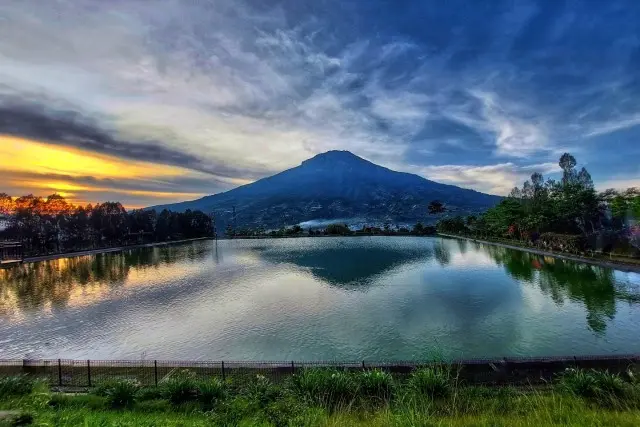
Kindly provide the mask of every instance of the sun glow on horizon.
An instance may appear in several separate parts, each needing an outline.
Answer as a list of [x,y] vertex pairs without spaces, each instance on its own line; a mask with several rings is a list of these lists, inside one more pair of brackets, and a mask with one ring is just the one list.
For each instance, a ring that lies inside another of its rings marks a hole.
[[[160,184],[174,178],[188,175],[193,172],[178,167],[124,159],[69,147],[53,145],[31,140],[4,135],[0,135],[0,174],[7,178],[4,182],[10,188],[18,188],[22,194],[10,194],[15,197],[30,193],[45,197],[54,193],[61,195],[76,205],[106,201],[99,193],[108,194],[108,199],[113,200],[117,195],[146,197],[151,200],[182,200],[201,197],[204,193],[163,190],[150,190],[143,188],[136,188],[135,182]],[[127,204],[130,209],[142,206]],[[7,190],[0,187],[0,192]]]

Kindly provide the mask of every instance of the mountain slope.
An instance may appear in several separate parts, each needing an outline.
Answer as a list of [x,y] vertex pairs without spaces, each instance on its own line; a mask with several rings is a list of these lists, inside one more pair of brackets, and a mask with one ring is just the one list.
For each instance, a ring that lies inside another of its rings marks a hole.
[[393,171],[370,162],[346,151],[330,151],[306,160],[299,166],[232,190],[192,201],[153,207],[149,209],[183,211],[190,209],[215,213],[219,230],[232,220],[234,205],[236,210],[236,225],[240,227],[261,225],[268,229],[314,220],[357,219],[361,222],[378,223],[386,222],[401,223],[413,223],[427,220],[427,206],[430,201],[436,199],[443,201],[449,208],[464,213],[481,211],[497,203],[500,197],[431,181],[416,175]]

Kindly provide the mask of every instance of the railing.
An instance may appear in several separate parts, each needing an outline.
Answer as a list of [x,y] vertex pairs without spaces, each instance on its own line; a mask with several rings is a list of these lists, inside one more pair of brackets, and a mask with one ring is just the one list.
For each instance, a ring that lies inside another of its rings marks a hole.
[[460,381],[469,384],[507,385],[544,384],[568,368],[575,368],[605,370],[614,373],[623,373],[640,367],[640,355],[623,355],[618,356],[598,356],[490,359],[462,360],[447,363],[435,362],[398,361],[394,362],[298,362],[294,361],[266,362],[188,361],[133,360],[0,360],[0,376],[27,374],[43,379],[53,387],[82,388],[91,387],[106,381],[117,379],[134,380],[145,386],[157,386],[163,380],[183,370],[188,370],[197,378],[203,379],[215,377],[225,380],[229,379],[236,383],[247,382],[261,374],[277,383],[303,369],[312,368],[329,368],[354,371],[358,370],[381,369],[402,378],[422,366],[445,365],[454,371]]

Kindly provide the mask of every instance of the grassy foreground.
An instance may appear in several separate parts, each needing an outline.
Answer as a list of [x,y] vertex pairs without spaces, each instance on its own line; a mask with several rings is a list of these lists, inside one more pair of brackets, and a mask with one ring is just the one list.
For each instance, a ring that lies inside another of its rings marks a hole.
[[[488,427],[510,426],[640,426],[640,386],[631,373],[623,377],[592,371],[568,371],[546,390],[470,387],[459,384],[450,372],[434,369],[423,369],[400,381],[381,371],[351,373],[329,370],[309,370],[293,377],[284,384],[275,385],[259,375],[253,381],[240,385],[217,380],[197,381],[187,372],[179,372],[163,381],[159,388],[141,388],[129,381],[119,381],[101,385],[87,394],[68,394],[52,393],[42,384],[25,377],[0,378],[0,426],[32,425],[37,426],[258,426],[440,426]],[[4,410],[16,411],[10,415],[1,415]]]

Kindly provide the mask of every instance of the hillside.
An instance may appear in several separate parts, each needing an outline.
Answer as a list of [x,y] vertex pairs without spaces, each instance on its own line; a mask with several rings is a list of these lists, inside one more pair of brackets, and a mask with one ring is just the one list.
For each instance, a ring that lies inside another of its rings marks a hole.
[[258,227],[272,228],[312,221],[343,220],[354,223],[403,223],[412,224],[418,221],[428,222],[427,205],[433,199],[442,200],[451,210],[461,213],[480,212],[496,204],[500,197],[454,186],[434,182],[413,174],[393,171],[363,159],[347,151],[330,151],[306,160],[299,166],[229,191],[186,202],[152,207],[158,211],[165,209],[176,211],[201,210],[215,213],[219,231],[232,221],[235,206],[237,227]]

